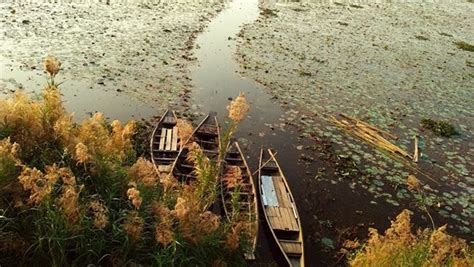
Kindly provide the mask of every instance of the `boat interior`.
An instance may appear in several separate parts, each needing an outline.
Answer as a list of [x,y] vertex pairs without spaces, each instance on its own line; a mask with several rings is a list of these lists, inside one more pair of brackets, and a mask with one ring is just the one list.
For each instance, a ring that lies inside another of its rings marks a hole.
[[158,168],[158,172],[168,172],[171,165],[179,152],[180,147],[179,146],[180,139],[178,134],[177,119],[172,111],[167,111],[162,120],[159,124],[153,137],[152,149],[152,153],[153,159]]
[[260,173],[260,186],[262,201],[268,222],[278,241],[282,249],[294,266],[298,266],[303,253],[300,224],[294,201],[287,187],[281,172],[276,162],[270,156],[268,150],[263,152]]

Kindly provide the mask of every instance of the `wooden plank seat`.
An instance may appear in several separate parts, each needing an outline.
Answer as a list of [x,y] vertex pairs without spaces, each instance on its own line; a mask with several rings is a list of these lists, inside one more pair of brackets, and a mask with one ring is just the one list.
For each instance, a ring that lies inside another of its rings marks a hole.
[[301,255],[302,253],[302,246],[301,242],[292,240],[289,240],[279,239],[281,245],[284,251],[289,254],[297,255]]
[[165,118],[164,116],[163,123],[163,124],[170,125],[176,124],[176,122],[174,118],[172,117],[166,116]]
[[203,149],[204,154],[206,154],[217,155],[218,153],[218,151],[214,150],[207,150]]
[[194,180],[198,178],[194,175],[190,174],[177,174],[179,175],[175,175],[178,176],[182,179],[189,180]]
[[162,151],[177,151],[178,147],[178,130],[177,126],[176,126],[171,129],[162,128],[160,136],[159,147],[157,152]]
[[205,129],[200,129],[196,131],[196,135],[197,134],[213,137],[215,137],[219,134],[217,134],[217,130],[213,131],[212,131]]
[[270,161],[266,163],[262,168],[262,169],[271,170],[278,170],[278,168],[275,162],[274,161]]
[[194,166],[192,165],[183,163],[183,164],[180,165],[180,167],[187,169],[194,169]]
[[[242,162],[244,161],[240,158],[226,157],[225,160],[227,161],[238,162]],[[244,167],[246,166],[241,166],[241,168]]]
[[172,158],[166,158],[154,157],[154,160],[157,161],[169,161],[170,162],[175,160]]
[[230,158],[240,158],[240,154],[238,153],[227,152],[226,157],[227,159],[227,157]]
[[216,145],[218,143],[214,140],[210,141],[204,140],[199,140],[199,143],[203,145],[206,144]]

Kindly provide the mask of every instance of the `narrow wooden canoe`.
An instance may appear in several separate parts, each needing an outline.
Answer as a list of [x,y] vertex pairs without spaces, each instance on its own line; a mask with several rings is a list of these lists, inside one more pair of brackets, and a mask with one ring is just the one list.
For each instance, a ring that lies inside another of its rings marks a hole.
[[258,180],[260,194],[264,215],[269,227],[289,266],[293,267],[304,266],[304,245],[301,224],[294,200],[285,177],[273,153],[270,149],[266,150],[261,149]]
[[196,142],[201,148],[206,156],[211,159],[217,159],[219,147],[219,128],[215,112],[212,112],[204,118],[196,128],[191,136],[180,151],[173,165],[172,170],[173,176],[179,180],[189,182],[195,180],[196,176],[194,172],[194,163],[187,160],[187,158],[189,151],[187,145]]
[[150,142],[150,149],[152,162],[153,162],[158,173],[168,173],[171,171],[171,167],[175,160],[180,150],[180,140],[178,135],[177,118],[175,112],[170,110],[166,110],[153,131],[152,136]]
[[[226,217],[230,220],[233,215],[238,214],[238,215],[242,221],[247,221],[253,225],[252,234],[254,234],[252,241],[252,250],[245,254],[246,260],[254,260],[258,233],[258,207],[256,189],[253,178],[244,156],[237,142],[235,142],[230,145],[225,157],[225,161],[223,171],[224,175],[228,169],[233,166],[241,168],[242,180],[239,185],[238,189],[234,187],[227,187],[224,180],[221,178],[221,197],[223,202],[223,206]],[[234,203],[232,202],[233,197],[238,197]]]

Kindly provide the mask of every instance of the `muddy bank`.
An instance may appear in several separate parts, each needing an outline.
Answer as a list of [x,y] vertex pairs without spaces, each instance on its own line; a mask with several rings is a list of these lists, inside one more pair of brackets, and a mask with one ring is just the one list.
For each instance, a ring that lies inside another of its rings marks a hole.
[[[317,139],[316,152],[306,152],[306,159],[327,164],[319,165],[316,177],[306,183],[313,191],[302,200],[317,207],[312,208],[314,224],[308,234],[316,233],[315,242],[328,241],[320,236],[325,228],[334,228],[334,220],[341,223],[333,241],[354,231],[354,227],[364,229],[370,226],[383,229],[387,219],[403,208],[417,209],[421,196],[407,191],[406,179],[409,174],[416,174],[424,184],[427,203],[438,225],[449,222],[451,231],[473,241],[472,226],[474,222],[473,136],[474,128],[472,101],[466,101],[474,98],[473,53],[458,46],[457,42],[474,43],[470,29],[474,26],[470,17],[474,9],[473,3],[439,4],[420,3],[404,4],[362,4],[262,3],[260,18],[254,23],[246,25],[240,35],[238,53],[242,75],[259,81],[286,110],[286,123],[297,126],[308,136]],[[357,139],[349,137],[326,121],[327,117],[341,112],[350,114],[395,134],[401,138],[395,143],[408,151],[413,151],[412,138],[417,134],[422,137],[423,160],[417,165],[435,181],[433,181],[395,161]],[[440,137],[420,126],[423,117],[451,121],[461,134],[450,138]],[[428,218],[422,215],[416,223],[428,226]],[[352,228],[342,229],[349,224],[343,221],[353,221]]]
[[204,26],[223,6],[222,1],[174,1],[169,3],[161,1],[141,3],[139,1],[128,3],[124,1],[77,1],[53,3],[46,1],[33,2],[9,1],[0,4],[0,30],[1,38],[0,59],[0,93],[9,94],[17,88],[23,88],[29,92],[39,92],[45,80],[41,63],[43,58],[50,53],[56,56],[63,62],[61,81],[63,85],[67,108],[81,117],[87,112],[99,110],[114,118],[125,119],[132,117],[150,117],[168,105],[176,105],[188,91],[189,83],[187,65],[192,59],[190,51],[195,36]]

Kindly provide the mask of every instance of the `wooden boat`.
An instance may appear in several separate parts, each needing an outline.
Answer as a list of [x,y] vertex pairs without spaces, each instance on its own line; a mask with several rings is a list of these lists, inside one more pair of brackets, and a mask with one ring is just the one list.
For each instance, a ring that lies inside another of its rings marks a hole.
[[180,151],[173,165],[172,171],[174,177],[181,181],[185,181],[189,182],[196,179],[196,176],[194,172],[194,163],[187,160],[187,156],[189,152],[187,145],[196,142],[201,148],[206,156],[211,159],[217,159],[219,147],[219,129],[215,111],[211,113],[204,118],[196,128],[189,139],[185,143],[184,147]]
[[272,234],[276,241],[289,265],[293,267],[304,266],[304,245],[301,224],[294,200],[285,177],[273,153],[270,149],[266,150],[261,149],[258,180],[261,199],[264,215]]
[[177,119],[176,114],[170,110],[166,110],[153,131],[150,143],[150,149],[152,162],[153,162],[158,173],[169,173],[174,162],[179,152],[180,148],[180,139],[178,134]]
[[[224,159],[224,163],[223,174],[232,166],[238,166],[241,170],[242,176],[242,180],[237,190],[235,187],[229,188],[223,183],[225,183],[221,178],[221,197],[223,202],[223,206],[226,217],[230,220],[233,215],[237,213],[243,221],[248,221],[253,225],[252,234],[254,234],[252,241],[252,250],[245,254],[246,260],[254,260],[258,233],[258,207],[256,189],[253,178],[244,156],[237,142],[235,142],[230,145],[228,150]],[[238,204],[232,202],[233,197],[238,195],[237,202]]]

